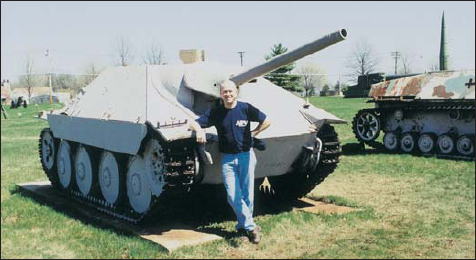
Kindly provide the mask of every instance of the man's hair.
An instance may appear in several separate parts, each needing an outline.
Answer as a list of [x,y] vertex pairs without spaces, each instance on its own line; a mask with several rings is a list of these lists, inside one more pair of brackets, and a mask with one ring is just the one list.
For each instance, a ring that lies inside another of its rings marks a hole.
[[238,88],[234,82],[230,80],[226,79],[228,80],[224,80],[220,82],[219,82],[220,94],[222,89],[222,88],[226,86],[234,87],[237,91],[238,93]]

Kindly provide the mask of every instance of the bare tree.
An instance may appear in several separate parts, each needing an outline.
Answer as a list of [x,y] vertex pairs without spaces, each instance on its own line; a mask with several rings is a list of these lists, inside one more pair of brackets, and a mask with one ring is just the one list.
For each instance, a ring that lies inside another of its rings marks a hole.
[[155,44],[152,44],[146,53],[143,59],[144,63],[150,65],[160,65],[165,64],[164,56],[164,52],[163,49]]
[[80,84],[79,79],[76,75],[66,74],[56,74],[53,79],[54,85],[56,90],[62,89],[65,90],[73,90],[79,88]]
[[37,82],[36,81],[35,75],[33,73],[34,64],[34,60],[30,54],[27,54],[27,56],[25,60],[25,73],[20,79],[25,87],[27,88],[28,96],[28,102],[30,102],[33,90]]
[[357,82],[357,78],[361,75],[365,75],[373,72],[376,67],[378,63],[378,60],[376,56],[372,46],[365,39],[361,39],[356,45],[348,58],[348,62],[347,66],[350,71],[348,75],[351,79],[353,81]]
[[439,63],[439,59],[437,58],[436,58],[432,60],[429,65],[429,70],[430,72],[439,71],[440,69]]
[[305,90],[305,96],[307,97],[315,93],[315,92],[319,93],[323,85],[327,83],[327,77],[323,69],[319,65],[312,63],[306,63],[298,68],[298,73],[301,74],[301,85]]
[[400,69],[400,74],[407,74],[411,73],[411,56],[407,53],[402,53],[400,57],[401,58],[402,66],[401,71]]
[[125,37],[120,37],[117,42],[116,45],[116,49],[119,60],[119,65],[123,66],[127,66],[131,64],[133,59],[132,50],[132,46],[128,39],[124,38]]
[[93,62],[88,65],[87,66],[85,70],[86,74],[83,84],[86,85],[87,85],[93,81],[101,71],[101,69]]

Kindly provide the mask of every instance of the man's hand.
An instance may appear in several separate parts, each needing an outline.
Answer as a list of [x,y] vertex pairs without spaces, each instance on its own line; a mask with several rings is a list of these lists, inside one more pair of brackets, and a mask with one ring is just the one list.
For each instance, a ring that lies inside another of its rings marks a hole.
[[271,123],[268,119],[265,119],[264,122],[259,124],[255,129],[251,131],[251,137],[256,137],[259,133],[263,131],[269,127]]
[[196,131],[196,141],[199,143],[206,143],[206,134],[204,130],[202,129],[200,129]]
[[189,129],[195,131],[196,133],[196,141],[199,143],[206,143],[206,133],[204,129],[200,127],[200,126],[197,122],[193,121],[189,123]]
[[309,131],[309,132],[313,133],[317,132],[317,128],[316,125],[312,124],[313,125],[310,125],[308,129]]

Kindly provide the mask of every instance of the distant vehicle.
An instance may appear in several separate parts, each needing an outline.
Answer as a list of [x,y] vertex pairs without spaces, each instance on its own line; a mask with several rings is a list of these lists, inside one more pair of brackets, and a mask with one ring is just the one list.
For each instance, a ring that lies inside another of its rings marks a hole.
[[368,97],[372,85],[388,80],[419,75],[419,73],[413,74],[391,75],[386,75],[382,72],[377,73],[372,73],[358,76],[358,81],[356,85],[348,86],[347,90],[343,91],[344,98],[355,98]]
[[12,96],[10,109],[14,109],[23,106],[25,108],[27,107],[28,103],[25,97],[23,96],[19,96],[16,100]]
[[475,134],[475,71],[441,71],[420,74],[412,76],[389,80],[372,85],[369,96],[373,98],[367,102],[375,102],[375,108],[359,110],[353,120],[353,131],[358,141],[374,147],[381,145],[376,140],[382,130],[384,132],[383,145],[388,151],[401,151],[407,153],[420,153],[426,155],[436,154],[441,157],[459,159],[474,160]]
[[[31,98],[31,103],[38,104],[45,103],[49,103],[50,101],[50,95],[48,94],[44,94],[42,95],[38,95]],[[52,95],[52,100],[54,103],[58,103],[59,101],[58,97],[56,95]]]

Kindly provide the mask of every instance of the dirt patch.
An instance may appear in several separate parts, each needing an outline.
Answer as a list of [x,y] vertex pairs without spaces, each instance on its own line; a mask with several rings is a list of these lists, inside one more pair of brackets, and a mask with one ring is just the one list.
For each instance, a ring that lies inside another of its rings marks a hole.
[[[356,173],[345,178],[335,178],[335,176],[331,176],[314,191],[312,193],[313,196],[328,196],[333,195],[343,197],[356,203],[360,206],[369,206],[374,208],[377,212],[392,215],[408,211],[412,207],[416,206],[412,196],[415,194],[412,188],[423,183],[424,179],[416,177],[405,179],[401,179],[380,175],[371,175],[364,173]],[[389,202],[393,202],[391,208],[389,208]]]
[[329,214],[339,214],[351,212],[356,210],[358,209],[344,206],[340,206],[333,204],[326,203],[321,201],[317,201],[307,198],[301,198],[300,200],[304,202],[309,204],[311,206],[297,208],[295,209],[311,213],[320,214],[320,213]]
[[159,244],[166,248],[169,252],[186,245],[195,245],[219,239],[221,239],[221,237],[214,234],[209,234],[201,232],[195,231],[191,228],[187,229],[182,229],[170,228],[170,230],[163,232],[154,232],[150,229],[145,233],[139,232],[139,235],[143,238]]

